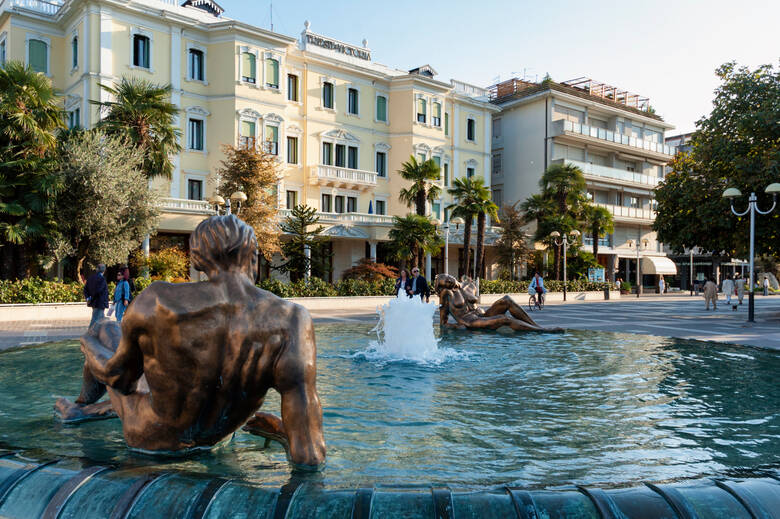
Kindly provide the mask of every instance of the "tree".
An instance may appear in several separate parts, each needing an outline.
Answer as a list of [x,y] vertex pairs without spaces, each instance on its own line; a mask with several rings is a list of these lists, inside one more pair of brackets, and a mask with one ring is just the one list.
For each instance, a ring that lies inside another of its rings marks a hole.
[[370,258],[361,258],[357,264],[345,270],[342,274],[342,279],[353,279],[373,282],[388,279],[395,279],[398,274],[397,268],[381,263],[373,262]]
[[502,206],[499,224],[501,234],[496,243],[496,252],[498,263],[510,273],[510,279],[514,280],[519,266],[529,258],[531,253],[527,241],[527,235],[523,229],[526,222],[525,216],[520,207],[520,201],[514,204]]
[[175,118],[180,110],[168,100],[172,89],[170,85],[160,85],[141,79],[123,77],[120,82],[112,87],[101,84],[101,88],[113,96],[114,101],[90,101],[105,115],[99,124],[109,135],[124,136],[143,153],[143,161],[142,170],[148,178],[162,177],[170,180],[173,170],[171,156],[180,153],[182,148],[179,142],[181,131],[173,126]]
[[293,208],[290,215],[281,224],[281,230],[289,236],[289,240],[284,241],[281,247],[285,262],[276,268],[281,271],[289,274],[292,281],[297,281],[304,278],[308,273],[316,271],[325,272],[329,270],[330,255],[327,251],[325,246],[330,239],[326,236],[321,236],[324,228],[319,222],[316,209],[305,205],[298,205]]
[[56,173],[56,131],[63,127],[62,113],[50,80],[43,74],[35,72],[20,62],[8,61],[0,70],[0,248],[2,252],[2,278],[21,277],[27,275],[29,251],[37,249],[55,225],[51,202],[63,185]]
[[469,276],[471,233],[473,220],[479,213],[480,187],[484,187],[481,183],[477,183],[476,177],[468,178],[459,177],[453,180],[453,187],[449,188],[448,192],[455,198],[456,202],[447,208],[452,210],[450,218],[459,217],[464,220],[464,250],[462,270],[465,276]]
[[281,251],[279,240],[280,234],[277,218],[277,198],[275,190],[280,174],[275,156],[270,154],[255,146],[237,148],[230,145],[222,145],[225,158],[217,171],[217,193],[225,199],[229,199],[233,192],[242,191],[247,195],[247,200],[241,206],[240,217],[254,228],[258,243],[259,250],[269,262],[273,255]]
[[598,243],[600,238],[614,231],[614,225],[611,213],[605,208],[591,204],[587,204],[584,209],[585,223],[591,234],[593,239],[592,251],[594,258],[598,258]]
[[413,183],[409,188],[402,188],[399,194],[399,200],[407,204],[408,207],[415,206],[417,215],[426,216],[426,201],[434,202],[441,194],[441,189],[433,183],[439,180],[440,176],[440,168],[433,159],[422,162],[418,162],[412,155],[410,159],[402,165],[402,169],[398,171],[402,178]]
[[144,160],[143,153],[124,138],[109,136],[99,130],[71,134],[61,143],[60,158],[60,174],[65,186],[56,199],[55,206],[59,221],[58,231],[65,240],[72,245],[77,261],[77,273],[81,272],[84,262],[112,264],[126,263],[131,252],[140,246],[145,237],[156,229],[159,216],[157,194],[148,188],[148,181],[141,169]]
[[539,182],[543,195],[556,201],[558,213],[561,215],[569,214],[570,209],[577,209],[584,199],[583,195],[586,185],[582,170],[579,167],[572,164],[553,164],[547,168]]
[[394,217],[393,227],[389,232],[390,241],[389,246],[395,257],[401,261],[404,267],[410,257],[412,265],[422,268],[422,260],[426,254],[436,255],[444,245],[444,241],[438,233],[436,226],[428,217],[414,214],[410,214],[405,217]]
[[[696,246],[713,253],[745,258],[748,254],[749,216],[738,218],[731,214],[728,201],[722,198],[722,192],[729,187],[737,187],[743,194],[756,193],[760,207],[771,207],[771,198],[762,191],[771,183],[780,181],[780,71],[767,64],[752,70],[744,67],[738,68],[734,62],[720,66],[715,72],[722,82],[715,92],[712,113],[696,122],[697,130],[692,136],[690,153],[679,153],[670,164],[672,170],[655,190],[658,207],[654,227],[660,239],[677,253]],[[756,218],[755,225],[756,254],[770,254],[780,257],[780,211]],[[747,195],[734,202],[738,209],[747,207]]]
[[474,183],[477,188],[475,193],[478,198],[474,206],[477,211],[477,241],[475,254],[476,266],[476,277],[480,277],[485,275],[484,254],[484,244],[486,225],[486,220],[489,215],[494,221],[499,221],[498,211],[498,207],[491,199],[490,190],[484,185],[482,177],[476,177]]

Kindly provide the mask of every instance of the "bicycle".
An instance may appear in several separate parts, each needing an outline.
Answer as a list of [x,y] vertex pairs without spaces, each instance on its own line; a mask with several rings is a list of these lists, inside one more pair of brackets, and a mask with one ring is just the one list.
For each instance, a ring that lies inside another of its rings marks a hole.
[[536,308],[541,311],[544,305],[544,294],[532,294],[529,298],[529,310],[533,311]]

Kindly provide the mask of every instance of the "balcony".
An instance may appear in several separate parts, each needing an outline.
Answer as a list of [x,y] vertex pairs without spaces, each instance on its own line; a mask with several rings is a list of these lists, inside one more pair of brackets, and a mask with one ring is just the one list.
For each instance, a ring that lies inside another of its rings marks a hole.
[[[393,225],[393,216],[362,213],[338,213],[322,212],[318,211],[317,214],[320,224],[347,224],[370,225]],[[282,219],[291,215],[291,209],[279,209],[279,218]]]
[[598,165],[579,161],[566,159],[565,163],[574,165],[580,168],[587,178],[588,176],[604,178],[621,181],[620,183],[625,182],[629,182],[640,185],[649,189],[655,188],[658,184],[660,180],[658,177],[645,175],[638,173],[611,167]]
[[196,200],[172,198],[164,198],[160,200],[160,206],[164,213],[174,213],[200,215],[208,216],[216,214],[213,206],[208,201],[202,200]]
[[676,154],[678,148],[661,143],[643,140],[613,131],[594,127],[588,125],[575,123],[567,120],[557,120],[552,123],[553,132],[553,136],[567,135],[584,138],[590,141],[594,140],[604,143],[609,143],[624,147],[627,151],[631,150],[642,151],[659,157],[667,160]]
[[63,5],[63,0],[53,0],[49,1],[41,0],[0,0],[0,13],[7,10],[16,9],[31,11],[41,14],[50,15],[55,15]]
[[[612,243],[610,237],[598,238],[598,246],[601,248],[612,248]],[[593,244],[593,238],[589,237],[583,237],[582,242],[584,247],[592,248]]]
[[349,189],[355,189],[365,191],[377,186],[377,173],[375,172],[328,165],[319,165],[311,168],[309,177],[311,185],[317,185]]
[[612,213],[614,221],[633,223],[639,223],[648,224],[652,223],[655,218],[655,211],[648,209],[636,208],[610,204],[597,203],[596,205],[607,209]]

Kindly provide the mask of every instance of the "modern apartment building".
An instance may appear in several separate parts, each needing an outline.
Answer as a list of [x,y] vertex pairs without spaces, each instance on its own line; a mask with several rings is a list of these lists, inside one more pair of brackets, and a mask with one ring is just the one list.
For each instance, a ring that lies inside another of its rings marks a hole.
[[[438,161],[442,169],[443,196],[428,207],[431,214],[442,221],[451,199],[445,191],[455,177],[482,174],[490,183],[490,116],[501,108],[489,102],[485,91],[457,81],[441,82],[430,65],[402,71],[375,62],[365,40],[358,46],[313,33],[308,22],[297,39],[225,17],[221,6],[210,0],[185,0],[182,5],[170,0],[0,0],[0,60],[21,60],[50,77],[63,96],[70,126],[93,127],[100,117],[89,101],[108,98],[98,83],[109,84],[129,75],[172,86],[172,101],[182,109],[178,122],[185,148],[176,158],[172,180],[156,180],[152,187],[164,193],[162,225],[151,246],[173,242],[186,246],[188,235],[202,219],[215,212],[208,201],[215,189],[215,173],[224,157],[220,145],[262,145],[279,158],[280,177],[277,188],[281,218],[297,203],[317,208],[333,247],[333,280],[363,257],[382,258],[393,216],[412,211],[398,200],[398,192],[408,184],[396,173],[410,156]],[[463,230],[450,234],[449,271],[456,273]],[[432,261],[433,273],[443,271],[442,255]]]
[[676,149],[664,143],[664,132],[674,127],[652,111],[646,98],[588,79],[581,79],[560,83],[549,80],[535,83],[514,79],[496,84],[489,88],[492,102],[502,109],[492,119],[492,159],[491,182],[494,201],[500,205],[521,201],[540,191],[539,181],[547,166],[556,163],[574,164],[584,171],[589,199],[612,212],[615,225],[614,233],[602,238],[584,235],[583,247],[590,248],[594,239],[600,239],[598,260],[606,269],[608,279],[620,278],[636,283],[638,243],[644,286],[654,286],[659,275],[673,275],[676,271],[674,264],[667,258],[652,229],[655,212],[653,190],[664,174],[664,166],[674,155]]

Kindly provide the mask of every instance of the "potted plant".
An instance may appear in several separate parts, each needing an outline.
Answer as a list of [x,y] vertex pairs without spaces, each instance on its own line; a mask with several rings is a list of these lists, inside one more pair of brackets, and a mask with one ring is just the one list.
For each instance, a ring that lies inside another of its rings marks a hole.
[[623,281],[621,284],[620,293],[623,294],[630,294],[632,289],[632,284],[628,281]]

